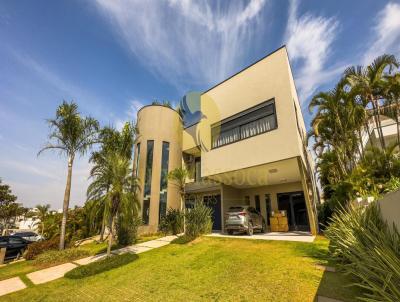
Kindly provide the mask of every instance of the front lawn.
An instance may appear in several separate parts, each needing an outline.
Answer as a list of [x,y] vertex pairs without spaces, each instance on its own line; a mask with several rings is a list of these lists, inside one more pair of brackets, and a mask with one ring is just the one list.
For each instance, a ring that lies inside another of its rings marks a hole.
[[313,301],[317,293],[326,296],[347,301],[354,301],[355,290],[345,286],[352,282],[340,273],[325,273],[315,267],[316,263],[327,264],[327,240],[319,237],[314,244],[306,243],[252,240],[203,237],[188,244],[173,244],[141,254],[138,259],[124,266],[93,276],[78,280],[73,280],[64,278],[38,286],[31,286],[27,289],[2,297],[0,301],[59,301],[60,296],[65,301],[217,301]]
[[[49,251],[39,255],[39,261],[31,260],[14,263],[10,263],[4,266],[0,267],[0,281],[17,276],[22,276],[34,271],[64,263],[82,258],[88,255],[94,255],[107,252],[107,242],[100,243],[92,242],[75,248],[75,249],[85,253],[58,253],[55,251]],[[138,238],[136,243],[141,243],[162,237],[162,234],[157,233],[153,234],[146,234],[142,235]],[[120,247],[114,244],[112,250]]]

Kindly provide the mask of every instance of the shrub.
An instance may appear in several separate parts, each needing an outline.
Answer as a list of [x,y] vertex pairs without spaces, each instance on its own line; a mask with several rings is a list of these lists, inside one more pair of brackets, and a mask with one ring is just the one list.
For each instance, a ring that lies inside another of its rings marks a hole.
[[205,205],[201,202],[196,202],[193,208],[188,210],[186,214],[186,235],[191,238],[195,238],[203,234],[210,233],[212,228],[212,220],[211,218],[212,210]]
[[44,252],[44,251],[53,250],[57,249],[59,245],[59,237],[55,237],[53,238],[48,240],[37,242],[35,242],[29,245],[28,246],[27,250],[24,256],[26,260],[31,260],[35,258],[38,255]]
[[357,281],[356,285],[363,289],[365,295],[359,299],[365,301],[400,301],[400,235],[395,227],[391,228],[384,221],[381,216],[378,204],[374,202],[366,208],[362,207],[349,206],[345,209],[343,208],[333,215],[332,221],[325,233],[330,240],[331,245],[330,249],[333,256],[339,262],[339,266],[346,272],[354,276]]
[[183,230],[183,213],[178,209],[169,208],[167,211],[166,215],[162,219],[159,226],[160,231],[164,233],[165,234],[171,233],[174,235],[181,233]]
[[396,177],[392,177],[387,183],[386,182],[384,186],[385,188],[385,192],[389,192],[396,191],[400,189],[400,178]]
[[97,261],[84,266],[80,266],[72,270],[65,274],[65,277],[71,279],[79,279],[87,277],[94,275],[116,268],[120,267],[133,261],[139,257],[135,254],[126,253],[128,254],[125,254],[114,256]]
[[89,251],[77,248],[68,248],[70,249],[60,250],[62,251],[56,250],[50,250],[43,253],[37,256],[34,261],[34,265],[41,266],[45,266],[58,264],[67,262],[85,257],[90,255],[91,253]]
[[122,246],[126,246],[132,244],[136,241],[137,237],[137,231],[138,227],[140,224],[140,220],[139,218],[135,218],[132,220],[128,222],[123,222],[121,216],[118,220],[117,227],[117,240],[119,245]]

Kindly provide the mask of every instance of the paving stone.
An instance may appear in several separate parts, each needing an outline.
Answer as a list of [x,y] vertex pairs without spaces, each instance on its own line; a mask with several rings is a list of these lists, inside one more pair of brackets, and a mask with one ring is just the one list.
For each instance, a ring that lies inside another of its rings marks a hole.
[[158,248],[163,246],[171,244],[169,243],[171,242],[160,240],[151,240],[153,241],[142,242],[144,243],[137,244],[134,246],[143,247]]
[[0,296],[1,296],[17,291],[24,289],[26,286],[19,277],[15,277],[13,278],[12,278],[0,281]]
[[141,246],[133,245],[131,246],[130,246],[119,249],[112,251],[112,253],[118,255],[126,253],[132,253],[139,254],[150,250],[154,248]]
[[60,265],[41,270],[27,274],[27,277],[35,284],[40,284],[55,280],[64,276],[64,274],[76,267],[77,267],[77,265],[72,263],[66,263]]
[[270,240],[285,241],[306,242],[310,243],[314,241],[315,237],[308,233],[300,232],[287,232],[289,233],[281,232],[269,232],[271,233],[259,234],[255,234],[251,236],[239,234],[237,235],[229,235],[218,233],[214,233],[206,235],[207,236],[212,237],[235,238],[253,240]]
[[104,252],[103,254],[95,255],[96,256],[91,256],[74,261],[73,262],[80,265],[85,265],[96,261],[101,260],[107,257],[107,256]]
[[170,242],[179,237],[175,235],[170,235],[168,236],[163,237],[155,240],[160,241],[165,241]]
[[336,269],[333,267],[320,265],[316,265],[316,268],[324,271],[332,272],[336,272]]

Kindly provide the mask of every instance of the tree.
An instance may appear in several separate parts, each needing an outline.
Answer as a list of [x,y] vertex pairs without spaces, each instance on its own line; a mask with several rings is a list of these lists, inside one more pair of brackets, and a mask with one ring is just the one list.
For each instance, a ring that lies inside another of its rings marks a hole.
[[1,229],[8,229],[13,218],[15,218],[18,214],[21,207],[17,202],[16,204],[17,196],[13,195],[9,185],[5,184],[2,184],[2,180],[0,178],[0,225]]
[[36,208],[38,211],[38,217],[40,220],[40,232],[42,236],[44,232],[44,222],[48,214],[50,207],[50,205],[48,204],[44,205],[37,205]]
[[400,73],[395,73],[397,74],[387,76],[385,77],[386,81],[386,85],[384,85],[384,92],[386,99],[385,105],[390,109],[387,111],[389,116],[393,118],[396,122],[397,138],[397,143],[400,144],[400,129],[399,125],[400,105]]
[[71,184],[73,163],[76,155],[83,155],[90,149],[93,144],[97,142],[97,134],[99,126],[97,121],[90,117],[82,117],[78,111],[78,106],[75,102],[68,103],[64,101],[56,110],[56,118],[47,120],[50,128],[49,141],[39,152],[39,156],[43,151],[52,149],[60,151],[60,154],[66,155],[68,162],[68,168],[67,179],[63,203],[63,213],[61,225],[60,243],[59,248],[61,251],[65,246],[65,231],[67,220],[71,188]]
[[108,250],[108,255],[110,255],[114,232],[115,218],[118,218],[118,227],[123,228],[130,229],[130,225],[136,223],[137,218],[140,206],[137,196],[138,187],[137,180],[131,168],[131,157],[135,140],[136,130],[134,126],[130,123],[126,123],[121,132],[109,127],[103,129],[100,134],[101,146],[100,150],[92,153],[91,160],[94,164],[90,174],[93,181],[89,186],[87,192],[87,196],[88,200],[97,200],[99,205],[103,208],[103,222],[108,224],[110,230]]
[[186,229],[185,206],[185,201],[186,193],[185,189],[186,179],[187,179],[189,175],[189,171],[183,167],[179,167],[169,172],[168,177],[169,180],[173,182],[178,189],[179,190],[180,198],[180,209],[183,213],[184,220],[183,225],[184,229],[184,233],[186,233]]
[[113,238],[115,219],[118,216],[123,217],[122,222],[128,224],[134,222],[139,212],[140,207],[136,192],[137,192],[137,181],[133,174],[131,167],[131,160],[126,158],[117,153],[112,153],[106,155],[104,164],[101,170],[95,175],[95,179],[90,186],[90,190],[100,192],[102,192],[105,205],[105,216],[110,232],[108,243],[107,255],[110,256],[111,249]]
[[373,111],[373,116],[378,133],[381,146],[382,149],[385,149],[385,142],[382,129],[380,111],[381,102],[384,97],[385,75],[384,73],[387,68],[390,74],[394,67],[399,67],[399,64],[394,56],[385,54],[378,57],[367,67],[359,66],[346,69],[345,74],[347,80],[354,90],[357,91],[361,98],[366,100],[371,104]]
[[120,132],[111,127],[106,127],[101,130],[99,134],[100,149],[92,153],[89,161],[94,164],[90,172],[90,177],[94,179],[93,185],[89,185],[87,192],[87,201],[91,200],[96,204],[92,208],[93,214],[98,213],[103,215],[102,224],[100,234],[100,239],[102,242],[105,228],[105,210],[106,203],[105,196],[111,186],[112,176],[109,172],[107,165],[108,155],[117,153],[126,159],[130,159],[133,151],[133,148],[137,131],[136,127],[130,123],[126,123]]

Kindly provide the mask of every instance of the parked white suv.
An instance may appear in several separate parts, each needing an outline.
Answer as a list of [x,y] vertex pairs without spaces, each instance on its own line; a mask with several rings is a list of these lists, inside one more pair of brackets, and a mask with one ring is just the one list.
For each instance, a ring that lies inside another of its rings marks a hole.
[[254,230],[261,231],[263,234],[266,230],[266,226],[265,221],[261,214],[254,208],[250,206],[231,206],[226,214],[225,225],[226,230],[230,236],[235,232],[244,232],[251,236]]

